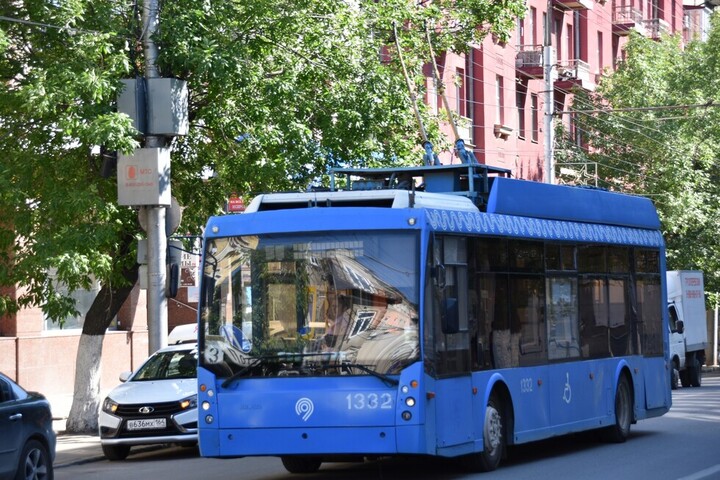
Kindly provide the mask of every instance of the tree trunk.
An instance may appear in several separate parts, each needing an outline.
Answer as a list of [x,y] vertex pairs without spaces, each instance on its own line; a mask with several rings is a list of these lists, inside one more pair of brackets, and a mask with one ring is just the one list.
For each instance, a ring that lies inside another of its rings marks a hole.
[[75,369],[75,378],[73,400],[70,412],[66,424],[66,431],[75,433],[98,434],[98,416],[100,396],[101,362],[97,360],[102,357],[102,346],[104,335],[90,335],[82,333],[78,347]]
[[[130,268],[123,270],[123,277],[128,281],[128,286],[117,288],[104,285],[98,294],[86,315],[78,348],[76,360],[73,402],[66,424],[66,431],[70,433],[98,434],[98,415],[100,404],[100,387],[102,351],[104,336],[106,330],[129,295],[138,277],[138,265],[135,264]],[[126,238],[123,250],[127,251],[130,245],[131,238]]]

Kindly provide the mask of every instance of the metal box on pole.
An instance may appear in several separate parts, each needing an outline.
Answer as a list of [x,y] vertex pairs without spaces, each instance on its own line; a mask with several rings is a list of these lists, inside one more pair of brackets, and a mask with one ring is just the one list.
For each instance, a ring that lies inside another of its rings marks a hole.
[[170,167],[170,148],[144,148],[136,150],[132,155],[118,154],[118,205],[143,206],[147,205],[162,206],[171,206]]

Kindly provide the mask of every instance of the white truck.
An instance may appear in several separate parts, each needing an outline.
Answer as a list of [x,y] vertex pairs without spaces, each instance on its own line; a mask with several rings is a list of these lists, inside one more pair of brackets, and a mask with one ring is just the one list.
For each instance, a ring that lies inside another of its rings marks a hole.
[[670,358],[673,367],[671,371],[671,387],[676,390],[679,380],[683,387],[693,386],[698,388],[701,384],[702,366],[705,362],[705,350],[708,344],[703,276],[702,271],[681,270],[667,271],[667,291],[669,315],[670,341]]

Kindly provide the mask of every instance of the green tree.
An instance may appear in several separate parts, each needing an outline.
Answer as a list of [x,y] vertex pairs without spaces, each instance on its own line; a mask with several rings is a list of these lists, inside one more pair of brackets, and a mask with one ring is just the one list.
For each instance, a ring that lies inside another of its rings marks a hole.
[[[160,76],[186,79],[190,88],[190,134],[172,140],[172,191],[185,208],[182,230],[197,233],[208,215],[219,213],[229,192],[250,196],[261,191],[302,189],[324,178],[330,166],[351,165],[418,164],[421,156],[417,131],[393,44],[393,24],[399,25],[404,56],[421,89],[420,68],[429,59],[424,37],[425,24],[432,26],[434,51],[464,50],[469,41],[480,41],[488,32],[506,40],[524,6],[520,0],[439,0],[425,5],[406,0],[374,1],[346,0],[222,2],[177,0],[160,2],[159,65]],[[75,398],[67,427],[68,431],[96,431],[99,396],[99,373],[103,334],[137,278],[135,252],[139,229],[135,210],[116,205],[116,179],[102,176],[108,151],[130,152],[142,144],[128,118],[115,112],[114,103],[121,86],[120,79],[144,75],[141,4],[116,0],[12,0],[0,4],[0,197],[0,287],[21,287],[19,296],[0,295],[0,316],[30,305],[40,306],[48,317],[60,322],[77,311],[73,302],[63,291],[87,288],[95,278],[102,288],[84,321],[76,368]],[[434,144],[440,142],[437,126],[429,128]],[[208,180],[202,174],[210,169],[215,174]]]
[[577,93],[572,107],[576,110],[606,110],[601,113],[576,113],[573,119],[586,148],[578,148],[566,138],[562,141],[558,161],[559,165],[579,162],[597,165],[601,187],[648,196],[654,201],[659,212],[667,248],[668,269],[699,269],[705,272],[706,291],[720,292],[720,239],[716,233],[720,219],[720,107],[720,39],[719,16],[713,18],[711,36],[706,42],[696,41],[682,47],[680,37],[666,37],[659,42],[635,34],[627,45],[624,60],[613,74],[602,82],[594,94]]

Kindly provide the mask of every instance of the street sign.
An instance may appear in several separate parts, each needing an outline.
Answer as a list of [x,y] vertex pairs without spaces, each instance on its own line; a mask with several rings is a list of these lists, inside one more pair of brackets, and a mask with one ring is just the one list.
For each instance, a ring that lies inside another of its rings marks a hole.
[[236,213],[243,212],[245,209],[244,200],[236,194],[232,194],[228,199],[227,208],[227,213]]

